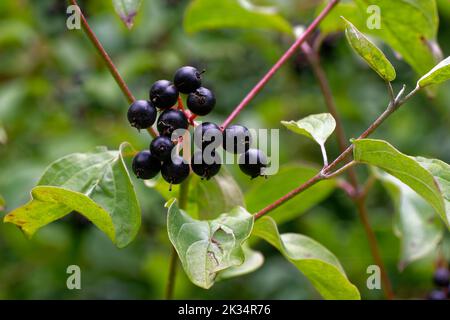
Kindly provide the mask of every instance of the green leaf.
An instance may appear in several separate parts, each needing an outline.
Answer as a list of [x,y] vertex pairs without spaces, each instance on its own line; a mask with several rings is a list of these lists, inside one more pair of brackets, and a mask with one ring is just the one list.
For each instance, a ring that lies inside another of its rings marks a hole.
[[258,269],[263,265],[264,261],[264,257],[260,252],[252,250],[248,246],[244,244],[243,248],[245,259],[244,263],[242,265],[238,266],[231,267],[225,270],[221,271],[218,275],[217,280],[227,279],[244,275],[253,272]]
[[347,26],[345,32],[348,41],[351,46],[358,55],[365,60],[372,69],[378,73],[380,77],[387,81],[393,81],[396,77],[396,72],[394,68],[390,62],[386,57],[382,51],[358,30],[353,24],[344,18],[343,19]]
[[372,5],[376,5],[380,10],[380,14],[381,24],[379,29],[369,29],[363,30],[380,38],[386,42],[396,51],[400,54],[407,63],[411,65],[416,72],[420,75],[424,74],[436,64],[436,59],[432,49],[430,43],[436,39],[439,21],[435,0],[355,0],[359,7],[362,15],[371,19],[367,12],[367,8]]
[[6,207],[6,202],[4,198],[0,195],[0,212],[4,211]]
[[413,158],[403,154],[396,149],[386,141],[370,139],[362,139],[353,141],[354,147],[354,159],[359,162],[369,164],[379,168],[394,176],[407,185],[425,199],[434,209],[440,215],[444,222],[448,225],[448,221],[443,196],[432,174],[423,167]]
[[294,132],[305,136],[315,141],[320,145],[323,146],[328,138],[334,132],[336,125],[335,120],[331,114],[327,113],[322,113],[308,116],[296,122],[294,121],[281,121],[282,124],[290,130]]
[[[268,178],[270,179],[254,181],[251,187],[245,194],[245,201],[249,212],[256,212],[278,199],[302,183],[305,182],[317,174],[318,169],[304,165],[290,164],[292,165],[283,166],[277,174]],[[312,207],[321,202],[331,194],[336,186],[335,180],[331,179],[321,182],[309,188],[296,197],[283,205],[283,206],[272,211],[271,215],[277,223],[282,223],[293,219],[299,216]]]
[[[227,212],[237,206],[244,206],[244,198],[241,190],[239,186],[232,176],[225,167],[222,167],[219,173],[209,180],[201,180],[201,178],[195,175],[190,176],[190,189],[187,210],[192,217],[200,217],[203,219],[211,219],[217,217],[220,213]],[[153,188],[165,199],[168,201],[178,194],[178,186],[172,186],[172,191],[169,191],[169,186],[161,177],[157,180],[151,180],[145,181],[146,186]],[[201,201],[196,200],[201,199]]]
[[214,220],[202,221],[196,220],[192,218],[185,212],[177,207],[175,199],[169,204],[167,223],[169,238],[176,250],[186,273],[190,280],[196,285],[203,288],[208,289],[213,286],[215,280],[219,273],[232,267],[240,266],[244,263],[245,257],[242,246],[250,235],[253,227],[254,218],[245,209],[238,207]]
[[450,221],[450,165],[440,160],[436,159],[429,159],[422,157],[416,157],[415,160],[433,175],[443,196],[447,215],[447,220]]
[[418,86],[422,88],[430,85],[434,85],[442,83],[450,79],[450,57],[447,57],[446,59],[442,61],[418,81]]
[[[138,232],[141,221],[141,213],[134,189],[124,161],[124,157],[133,155],[135,152],[129,144],[123,143],[118,151],[109,151],[103,148],[99,148],[93,153],[75,153],[62,158],[56,161],[49,166],[39,181],[37,186],[54,186],[66,191],[84,195],[86,197],[78,197],[79,202],[90,199],[108,213],[112,221],[115,237],[110,237],[118,247],[124,247],[132,241]],[[54,208],[55,212],[48,211],[48,216],[60,218],[73,210],[78,211],[78,209],[64,210],[70,207],[66,203],[56,204],[50,208]],[[27,224],[43,227],[42,222],[51,223],[54,219],[35,221],[38,217],[33,210],[27,209],[28,215]],[[92,214],[86,218],[94,222]],[[21,225],[20,221],[15,220],[11,222]],[[97,226],[103,231],[109,228]],[[31,234],[38,230],[33,228]],[[83,210],[79,213],[84,214]],[[103,218],[98,218],[103,221]]]
[[134,20],[138,12],[138,10],[141,4],[141,0],[113,0],[114,7],[116,12],[127,27],[128,29],[132,28],[134,24]]
[[15,224],[21,228],[27,236],[31,237],[37,230],[46,225],[65,216],[71,212],[76,211],[82,214],[96,225],[101,230],[114,242],[116,241],[114,226],[110,215],[101,207],[84,194],[58,187],[44,186],[37,186],[31,191],[32,200],[25,205],[11,212],[5,216],[4,221]]
[[241,5],[238,0],[223,0],[219,1],[213,0],[193,0],[186,11],[184,22],[184,27],[187,33],[192,33],[205,30],[228,28],[261,29],[268,29],[282,32],[292,34],[292,29],[289,23],[284,18],[277,14],[270,12],[261,12],[261,10],[250,10]]
[[308,278],[320,294],[326,299],[344,299],[353,300],[360,299],[360,295],[358,290],[347,278],[337,258],[323,246],[314,240],[303,235],[290,233],[280,235],[275,222],[271,217],[263,217],[256,222],[254,227],[253,234],[267,241],[276,248]]
[[394,201],[397,213],[395,227],[396,234],[401,238],[401,247],[400,251],[401,255],[399,265],[400,269],[403,269],[410,263],[421,258],[434,250],[443,237],[443,231],[442,224],[435,217],[433,208],[415,192],[409,187],[398,179],[380,170],[376,170],[376,176],[380,179]]

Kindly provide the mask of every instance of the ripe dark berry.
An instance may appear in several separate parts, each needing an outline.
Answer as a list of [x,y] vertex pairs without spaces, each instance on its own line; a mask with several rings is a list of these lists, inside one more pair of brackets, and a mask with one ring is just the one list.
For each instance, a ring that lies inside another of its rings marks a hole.
[[446,268],[442,267],[437,269],[436,270],[434,274],[433,280],[436,286],[442,287],[446,287],[449,286],[450,282],[450,271]]
[[445,300],[448,298],[443,290],[436,289],[432,291],[427,295],[427,300]]
[[187,99],[187,105],[190,110],[195,114],[200,116],[204,116],[210,113],[213,109],[216,103],[216,99],[212,91],[203,87],[201,87],[194,91],[195,92],[190,93]]
[[150,146],[150,150],[153,155],[161,161],[165,161],[171,157],[171,153],[174,146],[174,144],[170,138],[165,136],[158,136],[151,142]]
[[132,126],[138,129],[143,129],[151,127],[154,123],[156,119],[157,113],[156,108],[149,101],[143,100],[137,100],[132,103],[128,110],[127,116],[129,121]]
[[223,147],[226,151],[231,152],[236,154],[240,154],[246,152],[250,147],[252,141],[250,131],[246,127],[239,125],[233,125],[223,130]]
[[189,176],[190,170],[189,166],[182,157],[177,156],[168,160],[163,163],[161,170],[162,176],[164,180],[171,184],[179,184],[185,180]]
[[188,94],[198,89],[201,85],[201,74],[196,68],[189,66],[184,66],[177,70],[174,77],[174,83],[178,90],[182,93]]
[[157,128],[160,134],[166,136],[170,137],[175,130],[180,129],[187,129],[189,124],[188,120],[183,112],[179,110],[169,109],[162,112],[159,117],[157,124]]
[[194,173],[201,177],[208,180],[219,172],[221,167],[221,161],[220,157],[218,153],[214,152],[210,154],[206,154],[201,151],[196,151],[192,157],[191,162],[191,167]]
[[203,149],[207,146],[212,144],[213,147],[216,148],[220,146],[222,139],[222,132],[219,127],[219,126],[213,123],[209,122],[204,122],[197,126],[194,131],[194,142],[197,147]]
[[255,178],[259,176],[264,175],[264,169],[268,163],[267,158],[261,150],[257,149],[250,149],[239,157],[239,166],[242,172],[248,175],[252,178]]
[[170,81],[166,80],[159,80],[153,84],[150,90],[150,100],[154,106],[160,109],[166,109],[171,107],[176,104],[177,100],[178,100],[179,94],[178,90]]
[[133,171],[137,177],[137,178],[142,179],[150,179],[154,177],[158,174],[161,169],[161,162],[147,150],[145,150],[138,153],[134,158],[132,163],[132,167]]

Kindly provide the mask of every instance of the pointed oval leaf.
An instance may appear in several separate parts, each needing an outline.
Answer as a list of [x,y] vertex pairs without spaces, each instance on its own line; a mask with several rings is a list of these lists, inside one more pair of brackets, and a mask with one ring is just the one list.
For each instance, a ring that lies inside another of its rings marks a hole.
[[[275,201],[296,187],[303,182],[305,182],[317,174],[319,169],[305,165],[291,164],[292,165],[283,166],[276,175],[272,176],[266,180],[253,181],[251,188],[245,194],[245,200],[248,211],[253,213]],[[311,208],[325,199],[335,190],[336,184],[335,180],[329,179],[313,186],[291,200],[281,207],[271,212],[271,216],[277,223],[281,223],[289,221],[298,217]]]
[[327,113],[320,114],[311,115],[300,120],[296,122],[294,121],[281,121],[282,124],[290,130],[294,132],[305,136],[315,141],[320,145],[323,146],[330,135],[334,132],[336,125],[335,120],[331,114]]
[[242,246],[250,235],[253,227],[253,217],[245,209],[238,207],[226,214],[223,214],[216,219],[212,220],[202,221],[193,219],[185,212],[177,207],[176,199],[169,204],[167,220],[167,225],[169,238],[176,250],[186,273],[190,280],[196,285],[203,288],[208,289],[213,286],[215,280],[219,273],[230,268],[242,265],[245,260],[245,256]]
[[396,77],[396,72],[394,68],[390,62],[386,57],[382,51],[358,30],[353,24],[344,18],[343,18],[347,26],[345,32],[347,39],[349,43],[356,53],[366,61],[371,68],[375,71],[386,81],[393,81]]
[[418,86],[422,88],[430,85],[434,85],[442,83],[448,80],[450,80],[450,57],[447,57],[446,59],[442,61],[431,70],[418,81]]
[[[360,10],[360,14],[368,18],[366,24],[368,27],[363,31],[380,38],[390,45],[395,51],[399,53],[406,62],[411,65],[416,72],[420,75],[424,74],[434,66],[437,62],[431,43],[435,41],[439,24],[438,12],[435,0],[379,0],[375,1],[371,0],[354,0]],[[368,8],[375,8],[368,14]]]
[[376,170],[376,176],[380,179],[390,195],[395,205],[397,213],[395,227],[395,232],[401,240],[400,257],[399,269],[403,270],[410,263],[423,257],[434,250],[443,237],[443,228],[441,222],[436,218],[433,208],[415,192],[409,187],[398,179],[380,170]]
[[116,12],[129,30],[130,29],[132,28],[134,24],[134,20],[138,12],[139,8],[141,4],[141,0],[113,0],[114,7]]
[[289,23],[284,18],[277,14],[272,12],[263,12],[260,10],[249,10],[249,8],[241,5],[238,0],[193,0],[186,11],[184,21],[184,28],[188,33],[192,33],[205,30],[225,28],[263,29],[269,29],[286,33],[292,34],[292,29]]
[[415,159],[400,152],[387,142],[382,140],[368,139],[360,139],[354,141],[354,159],[359,162],[369,164],[377,167],[385,171],[394,176],[407,185],[425,199],[435,210],[440,216],[447,226],[448,222],[443,196],[432,174],[420,165]]
[[95,152],[87,153],[75,153],[62,158],[56,161],[49,166],[38,183],[38,186],[52,186],[83,194],[90,199],[103,208],[111,217],[115,232],[115,242],[118,247],[124,247],[130,243],[136,235],[139,229],[141,221],[141,213],[135,192],[131,180],[124,162],[124,157],[134,154],[134,151],[128,143],[123,143],[120,147],[120,151],[109,151],[104,148],[98,148]]
[[114,242],[116,242],[115,231],[111,217],[101,206],[97,204],[84,194],[59,187],[41,186],[37,186],[31,191],[32,200],[25,205],[9,213],[5,216],[4,221],[15,224],[21,228],[27,236],[31,237],[40,228],[50,223],[63,217],[73,211],[81,213],[101,230]]
[[323,246],[312,239],[302,235],[290,233],[280,235],[276,224],[272,218],[268,217],[263,217],[255,223],[253,234],[267,241],[277,249],[306,276],[321,295],[326,299],[337,299],[356,300],[361,298],[358,290],[347,278],[337,258]]

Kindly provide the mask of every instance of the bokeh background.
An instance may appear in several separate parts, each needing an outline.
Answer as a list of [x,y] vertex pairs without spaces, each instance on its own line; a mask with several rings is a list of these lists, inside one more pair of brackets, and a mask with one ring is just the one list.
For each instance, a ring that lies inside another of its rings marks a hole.
[[[149,137],[130,128],[126,119],[127,102],[82,31],[68,31],[65,25],[66,2],[59,0],[0,0],[0,193],[7,202],[6,212],[28,202],[30,191],[47,165],[59,157],[75,152],[85,152],[100,144],[114,149],[123,141],[128,141],[138,148],[147,148]],[[13,225],[0,223],[0,299],[88,299],[93,298],[162,299],[168,270],[170,247],[166,233],[164,199],[135,180],[142,209],[143,223],[137,239],[127,248],[119,250],[95,228],[72,216],[44,228],[30,241]],[[111,1],[79,1],[91,24],[137,98],[146,98],[151,84],[160,78],[170,78],[179,66],[190,64],[207,70],[206,84],[215,91],[218,103],[214,113],[207,120],[221,122],[246,93],[287,48],[291,40],[273,32],[249,30],[214,31],[188,35],[182,30],[183,14],[189,1],[165,0],[144,0],[134,28],[130,31],[125,28],[115,13]],[[381,299],[382,292],[365,290],[366,267],[372,263],[365,237],[354,208],[343,192],[337,190],[332,196],[297,219],[282,226],[281,230],[303,233],[321,242],[340,259],[349,277],[366,299]],[[349,137],[355,137],[383,110],[387,102],[385,86],[376,75],[355,59],[341,34],[328,39],[321,53],[324,65]],[[450,86],[446,83],[432,101],[421,94],[386,122],[374,137],[385,139],[407,154],[429,156],[450,163]],[[301,274],[268,245],[256,244],[266,257],[264,266],[252,274],[218,283],[208,292],[193,286],[180,271],[174,297],[197,299],[316,299],[320,297]],[[325,105],[313,75],[301,56],[297,55],[277,75],[267,87],[239,117],[238,121],[252,128],[280,128],[280,120],[299,119],[311,113],[325,112]],[[399,240],[392,232],[394,208],[386,192],[377,183],[368,201],[370,216],[397,296],[401,298],[422,298],[432,289],[433,254],[414,263],[401,273],[397,269],[399,254]],[[322,157],[315,145],[282,129],[281,164],[297,161],[320,163]],[[265,4],[277,3],[284,16],[294,23],[306,23],[312,19],[318,1],[283,0],[279,1],[253,1]],[[446,57],[450,54],[450,2],[441,0],[439,41]],[[385,50],[394,61],[399,76],[395,86],[397,90],[403,82],[411,88],[417,79],[410,67],[395,58],[391,51]],[[69,291],[66,287],[66,267],[73,263],[82,268],[82,290]],[[252,182],[230,165],[231,172],[245,191]],[[335,141],[329,141],[330,156],[338,154]]]

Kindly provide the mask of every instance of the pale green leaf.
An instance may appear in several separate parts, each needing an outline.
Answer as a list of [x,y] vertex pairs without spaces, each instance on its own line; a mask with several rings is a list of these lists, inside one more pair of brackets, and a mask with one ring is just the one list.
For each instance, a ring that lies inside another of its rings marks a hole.
[[205,30],[228,28],[261,29],[267,29],[292,34],[292,29],[288,21],[276,13],[270,12],[266,12],[259,10],[249,10],[250,8],[241,5],[238,0],[193,0],[186,11],[184,21],[184,27],[187,32],[192,33]]
[[382,51],[358,30],[353,24],[344,18],[343,18],[347,26],[345,32],[348,42],[357,54],[366,61],[369,66],[382,78],[386,81],[393,81],[396,77],[396,72],[394,68],[390,62],[386,57]]
[[134,24],[134,20],[138,12],[139,8],[141,4],[141,0],[113,0],[114,7],[116,12],[127,27],[128,29],[132,28]]
[[[248,211],[254,213],[275,201],[304,182],[316,175],[319,169],[305,165],[291,164],[282,167],[276,175],[271,176],[266,180],[256,180],[252,183],[251,187],[245,194],[245,200]],[[335,180],[329,179],[319,183],[306,190],[280,207],[272,211],[271,215],[277,223],[282,223],[294,219],[325,199],[332,193],[336,186]]]
[[443,234],[443,228],[441,223],[436,218],[433,208],[415,192],[409,187],[398,179],[390,175],[379,170],[376,170],[376,176],[380,179],[392,198],[397,212],[395,227],[396,234],[401,238],[400,259],[399,268],[403,269],[410,263],[421,258],[436,249],[437,244],[441,241]]
[[242,265],[238,266],[231,267],[222,271],[218,275],[217,280],[227,279],[244,275],[253,272],[258,269],[263,265],[264,261],[264,256],[259,252],[253,250],[244,244],[243,248],[245,259],[244,263]]
[[450,80],[450,57],[447,57],[446,59],[442,61],[431,70],[418,81],[418,86],[423,88],[430,85],[434,85],[442,83],[448,80]]
[[[52,186],[84,195],[86,199],[90,199],[104,210],[111,217],[115,233],[115,242],[118,247],[123,247],[129,244],[135,237],[139,229],[141,221],[141,212],[131,180],[124,162],[124,156],[132,156],[135,152],[129,144],[123,143],[118,151],[109,151],[104,148],[98,148],[95,152],[71,154],[56,161],[49,166],[39,181],[37,186]],[[63,211],[60,207],[55,206],[56,212],[49,212],[48,215],[60,217]],[[28,210],[31,219],[35,219],[37,215]],[[41,223],[35,223],[40,227],[45,226]],[[33,221],[28,222],[35,226]],[[92,217],[86,217],[93,221]],[[48,223],[54,220],[50,219]],[[64,214],[68,214],[71,210]]]
[[217,276],[220,272],[232,267],[240,266],[244,263],[245,257],[242,246],[250,235],[253,227],[253,217],[245,209],[238,207],[227,213],[220,215],[217,219],[204,221],[196,220],[192,218],[185,212],[177,207],[176,199],[171,202],[168,210],[167,223],[169,238],[176,250],[188,277],[195,285],[207,289],[213,285]]
[[361,298],[358,290],[347,278],[337,258],[323,246],[314,240],[303,235],[290,233],[280,235],[276,224],[272,218],[268,217],[263,217],[256,222],[254,227],[253,234],[267,241],[276,248],[308,278],[316,289],[326,299],[353,300]]
[[334,132],[336,125],[335,120],[331,114],[327,113],[323,113],[321,114],[317,114],[311,115],[302,119],[298,121],[281,121],[282,124],[290,130],[294,132],[305,136],[315,141],[320,145],[323,146],[330,135]]
[[25,205],[7,214],[4,219],[4,222],[12,223],[18,226],[30,237],[39,229],[48,224],[63,217],[73,211],[81,213],[101,230],[114,242],[116,242],[115,232],[111,216],[101,206],[97,204],[84,194],[59,187],[45,186],[37,186],[31,191],[32,200]]
[[420,165],[415,159],[404,154],[396,149],[386,141],[371,139],[360,139],[354,141],[354,157],[355,161],[372,165],[381,169],[394,176],[407,185],[425,199],[436,211],[448,226],[448,223],[443,196],[432,174]]
[[400,54],[407,63],[411,65],[416,72],[420,75],[424,74],[436,64],[436,59],[432,49],[430,43],[436,39],[439,21],[435,0],[355,0],[359,7],[361,15],[367,16],[368,22],[376,18],[376,12],[374,16],[367,13],[367,9],[372,5],[376,5],[379,10],[380,28],[367,28],[363,31],[374,35],[380,38],[386,42],[396,51]]

